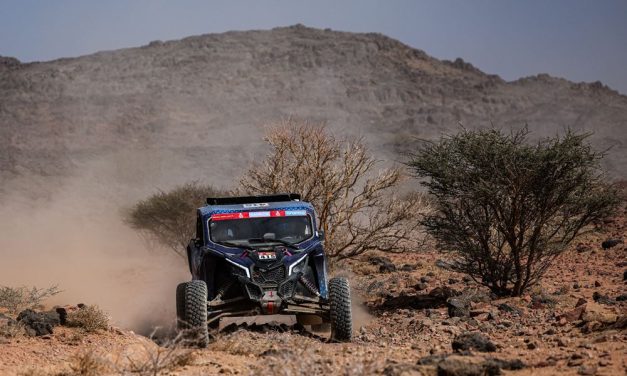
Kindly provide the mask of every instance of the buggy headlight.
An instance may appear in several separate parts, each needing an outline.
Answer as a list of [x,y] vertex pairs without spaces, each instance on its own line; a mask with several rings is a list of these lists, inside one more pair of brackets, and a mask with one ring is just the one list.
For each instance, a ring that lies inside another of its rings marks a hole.
[[230,260],[231,259],[225,258],[225,260],[234,266],[238,268],[244,272],[246,276],[246,277],[250,278],[250,270],[244,266]]
[[292,275],[293,273],[297,273],[301,271],[305,268],[306,264],[307,255],[304,255],[304,256],[295,261],[292,265],[289,266],[288,271],[288,275]]

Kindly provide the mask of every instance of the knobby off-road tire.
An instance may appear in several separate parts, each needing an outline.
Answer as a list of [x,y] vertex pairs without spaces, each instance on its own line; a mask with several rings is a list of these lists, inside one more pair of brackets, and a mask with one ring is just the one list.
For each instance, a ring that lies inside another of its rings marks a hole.
[[352,317],[350,291],[349,283],[347,279],[342,277],[334,278],[329,281],[329,296],[330,308],[331,330],[331,340],[346,342],[350,341],[352,337]]
[[207,347],[209,340],[207,321],[207,287],[204,281],[195,280],[180,284],[177,288],[177,308],[178,328],[183,331],[186,342],[191,345],[201,347]]
[[176,305],[177,325],[177,329],[180,331],[184,330],[188,328],[186,321],[185,310],[185,290],[187,283],[180,283],[176,289]]

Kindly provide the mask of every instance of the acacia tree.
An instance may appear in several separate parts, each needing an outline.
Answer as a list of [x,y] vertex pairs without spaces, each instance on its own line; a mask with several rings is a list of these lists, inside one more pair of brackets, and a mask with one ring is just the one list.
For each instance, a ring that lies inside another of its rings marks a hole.
[[371,250],[390,252],[402,252],[416,248],[422,238],[419,229],[419,218],[428,208],[422,195],[414,194],[401,198],[393,196],[403,178],[401,168],[380,169],[377,174],[377,161],[370,155],[360,139],[344,140],[337,139],[327,131],[324,125],[291,119],[287,119],[272,127],[264,139],[272,150],[261,163],[255,163],[240,180],[240,192],[248,194],[269,194],[283,192],[299,192],[303,199],[313,204],[317,211],[319,226],[325,233],[327,255],[338,260],[357,256]]
[[186,248],[190,240],[195,237],[196,225],[196,209],[206,204],[207,197],[220,196],[226,193],[212,186],[195,182],[191,182],[179,186],[168,192],[161,191],[137,203],[127,210],[125,214],[125,221],[133,228],[139,231],[149,240],[154,240],[168,247],[181,257],[186,258]]
[[605,182],[598,164],[603,155],[594,151],[586,141],[588,135],[570,133],[533,144],[527,143],[528,130],[524,129],[510,134],[495,130],[479,131],[463,131],[455,136],[445,137],[436,143],[426,143],[413,157],[409,164],[419,178],[427,178],[423,183],[434,198],[436,210],[425,217],[423,224],[436,239],[441,250],[453,252],[455,259],[454,266],[458,271],[466,273],[501,296],[509,295],[518,296],[539,281],[551,264],[586,227],[606,215],[617,202],[615,193]]

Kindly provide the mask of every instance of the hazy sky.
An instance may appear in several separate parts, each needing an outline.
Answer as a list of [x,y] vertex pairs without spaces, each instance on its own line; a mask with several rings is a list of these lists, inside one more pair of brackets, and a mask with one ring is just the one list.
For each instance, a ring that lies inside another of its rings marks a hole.
[[461,57],[488,73],[495,73],[508,80],[543,72],[577,81],[600,81],[627,95],[627,0],[472,0],[395,1],[391,0],[319,1],[292,0],[280,1],[245,1],[85,0],[34,1],[30,0],[0,0],[0,55],[16,57],[23,61],[45,60],[86,54],[98,51],[143,45],[153,40],[179,39],[185,36],[234,30],[264,29],[301,23],[307,26],[357,32],[380,32],[420,49],[437,58],[450,59]]

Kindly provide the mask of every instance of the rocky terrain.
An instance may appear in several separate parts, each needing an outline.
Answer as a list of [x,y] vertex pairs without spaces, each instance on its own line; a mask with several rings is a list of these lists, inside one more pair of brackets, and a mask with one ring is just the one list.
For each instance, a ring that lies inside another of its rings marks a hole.
[[[529,127],[536,137],[552,135],[568,129],[595,132],[591,139],[598,149],[609,149],[606,167],[618,178],[627,176],[627,98],[600,83],[576,83],[542,74],[509,82],[481,71],[461,59],[444,62],[381,34],[361,34],[315,29],[299,25],[265,31],[232,32],[195,36],[176,41],[155,41],[146,46],[46,62],[23,64],[13,58],[0,58],[0,178],[5,192],[15,187],[9,183],[25,176],[48,177],[74,174],[91,161],[110,157],[120,163],[132,158],[144,166],[128,175],[160,187],[191,177],[225,185],[263,152],[261,137],[264,125],[287,115],[327,121],[332,129],[343,134],[364,136],[375,154],[388,161],[404,160],[398,153],[410,151],[416,137],[430,139],[463,127]],[[37,180],[37,185],[50,185],[50,179]]]
[[[23,323],[39,330],[35,333],[0,337],[0,374],[57,375],[80,374],[80,369],[95,369],[97,374],[137,373],[148,374],[158,368],[162,374],[181,375],[216,374],[259,375],[339,374],[346,375],[378,374],[391,375],[490,375],[503,374],[536,375],[618,375],[627,373],[627,248],[623,240],[627,235],[627,208],[624,204],[614,217],[600,224],[598,229],[582,237],[547,273],[542,283],[520,298],[497,298],[471,280],[449,270],[445,257],[429,247],[412,254],[396,255],[369,255],[360,260],[348,261],[333,272],[350,275],[354,294],[355,338],[352,343],[328,343],[328,332],[312,333],[303,328],[269,327],[243,328],[217,333],[207,349],[168,348],[128,331],[115,328],[88,333],[77,327],[35,325],[37,319],[20,318]],[[13,319],[6,315],[0,315],[0,327]]]

